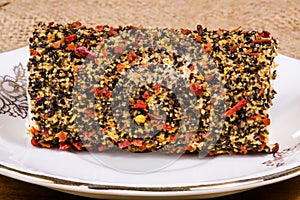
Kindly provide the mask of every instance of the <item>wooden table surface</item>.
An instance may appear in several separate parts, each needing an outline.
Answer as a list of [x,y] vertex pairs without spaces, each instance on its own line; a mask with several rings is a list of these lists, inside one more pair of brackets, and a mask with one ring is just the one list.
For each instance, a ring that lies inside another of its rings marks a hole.
[[[3,200],[53,200],[51,199],[60,200],[70,199],[75,200],[90,200],[90,198],[86,198],[72,195],[56,191],[46,188],[17,180],[3,176],[0,176],[0,199]],[[238,199],[247,200],[257,200],[261,199],[266,200],[300,200],[300,176],[293,178],[288,180],[254,189],[244,192],[232,195],[211,199],[214,200],[240,200]]]

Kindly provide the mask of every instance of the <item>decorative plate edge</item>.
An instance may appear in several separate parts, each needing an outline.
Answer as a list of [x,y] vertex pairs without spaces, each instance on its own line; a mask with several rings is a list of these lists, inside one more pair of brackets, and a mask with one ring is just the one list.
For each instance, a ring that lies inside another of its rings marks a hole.
[[[259,177],[250,178],[231,181],[220,183],[206,184],[186,186],[164,187],[143,187],[125,186],[98,184],[92,184],[84,182],[74,181],[64,179],[60,178],[51,177],[46,175],[41,175],[23,171],[9,167],[0,164],[0,170],[6,171],[10,174],[16,174],[23,177],[28,177],[33,178],[45,183],[45,182],[53,184],[57,186],[64,186],[70,187],[79,186],[86,189],[91,190],[107,191],[108,190],[118,190],[149,192],[177,192],[196,191],[208,189],[221,189],[225,187],[228,188],[245,186],[257,183],[270,181],[272,180],[281,178],[292,175],[294,178],[300,174],[300,165],[287,170]],[[0,174],[5,175],[4,172]],[[18,180],[22,180],[21,178]]]
[[12,67],[12,68],[14,75],[1,75],[0,78],[0,114],[8,114],[9,116],[16,117],[20,117],[24,120],[27,116],[28,108],[28,103],[26,93],[26,70],[20,62],[19,64]]

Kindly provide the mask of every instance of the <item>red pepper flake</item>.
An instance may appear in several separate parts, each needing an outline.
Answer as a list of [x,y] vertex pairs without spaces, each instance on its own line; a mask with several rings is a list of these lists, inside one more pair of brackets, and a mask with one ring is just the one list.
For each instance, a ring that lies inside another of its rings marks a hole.
[[265,85],[263,82],[261,89],[260,87],[260,90],[258,95],[262,95],[262,93],[263,95],[265,88],[266,90]]
[[50,36],[46,38],[47,43],[48,42],[52,42],[55,38],[54,35],[52,36]]
[[174,142],[175,140],[175,135],[171,135],[170,137],[170,141]]
[[200,137],[198,136],[196,136],[193,140],[193,142],[199,142],[200,141]]
[[256,39],[258,40],[254,40],[253,39],[252,44],[257,44],[264,43],[271,44],[271,40],[269,39]]
[[233,114],[237,111],[241,109],[247,102],[247,100],[245,99],[243,99],[240,101],[230,109],[229,110],[225,112],[225,116],[227,117],[232,115]]
[[259,36],[267,38],[270,36],[270,32],[266,31],[262,31],[261,33],[258,33]]
[[273,148],[272,149],[273,156],[275,156],[275,153],[277,153],[279,149],[279,144],[277,143],[275,143]]
[[40,101],[44,98],[42,97],[36,97],[35,101],[36,99],[36,101]]
[[70,43],[70,45],[69,43],[66,49],[67,50],[74,50],[75,48],[75,47],[74,43]]
[[89,58],[93,60],[94,60],[98,57],[94,54],[93,54],[84,47],[82,46],[78,47],[76,47],[75,50],[75,54],[78,56],[85,58]]
[[99,145],[97,149],[100,153],[101,152],[107,149],[108,148],[104,145],[100,145],[100,147]]
[[218,31],[222,33],[227,32],[229,32],[225,29],[219,28]]
[[110,98],[111,94],[110,90],[109,92],[108,90],[105,94],[105,96],[107,99]]
[[230,48],[231,53],[232,52],[236,52],[238,46],[235,44]]
[[128,29],[136,29],[138,27],[131,25],[127,26]]
[[35,49],[30,49],[30,54],[31,56],[35,56],[38,55],[38,51],[34,50]]
[[211,53],[212,51],[212,44],[211,43],[207,43],[204,47],[204,51],[207,53]]
[[168,104],[170,105],[174,105],[174,101],[173,100],[169,100]]
[[171,141],[174,142],[176,141],[181,137],[177,134],[173,135],[171,135],[170,138]]
[[[92,87],[89,92],[91,93],[95,93],[97,88],[99,90],[97,87]],[[97,97],[97,94],[96,95]]]
[[38,130],[33,126],[32,125],[30,131],[33,135],[37,135],[38,134]]
[[60,40],[55,42],[52,44],[52,47],[56,49],[60,48],[61,42]]
[[207,82],[211,82],[214,78],[214,77],[213,73],[212,75],[208,75],[204,77]]
[[269,126],[270,124],[270,119],[268,118],[264,118],[263,121],[265,126]]
[[80,151],[82,150],[82,143],[80,142],[74,142],[72,143],[75,148]]
[[86,108],[85,113],[87,117],[92,118],[94,115],[92,110],[88,108]]
[[260,119],[261,118],[261,114],[257,114],[259,115],[254,115],[247,118],[247,120],[251,120]]
[[253,53],[248,53],[249,57],[250,56],[256,57],[260,55],[258,52],[253,52],[255,53],[251,52]]
[[41,146],[45,148],[51,148],[51,144],[49,143],[40,143]]
[[117,65],[117,70],[118,72],[122,71],[125,67],[126,65],[122,63],[121,63]]
[[120,46],[116,46],[114,49],[114,53],[116,54],[120,54],[124,52],[126,50],[124,48]]
[[189,146],[185,148],[186,151],[190,151],[190,152],[194,151],[194,148],[191,146]]
[[77,28],[82,27],[81,22],[77,21],[74,22],[69,25],[70,28]]
[[104,88],[100,90],[99,88],[95,88],[95,94],[96,96],[100,96],[104,94],[104,95],[106,98],[110,98],[111,94],[107,87]]
[[240,153],[247,154],[248,150],[247,149],[244,145],[241,145],[240,148]]
[[196,38],[196,42],[200,43],[204,42],[202,40],[202,37],[201,36],[197,36]]
[[59,144],[59,150],[67,150],[71,148],[71,145],[69,143],[61,142]]
[[75,49],[75,54],[80,57],[84,57],[83,58],[87,57],[90,53],[84,46],[80,46],[76,48]]
[[204,138],[206,138],[208,134],[207,133],[203,133],[200,135]]
[[209,151],[208,154],[210,156],[212,156],[216,154],[212,151]]
[[197,30],[199,35],[202,35],[203,31],[203,27],[201,25],[197,25]]
[[65,132],[61,132],[59,136],[59,142],[64,142],[67,138],[67,136]]
[[140,57],[134,53],[136,52],[133,51],[130,51],[128,54],[128,62],[131,63],[137,59]]
[[50,117],[46,115],[45,115],[41,117],[44,119],[48,119]]
[[55,23],[53,22],[49,22],[48,25],[48,27],[53,25]]
[[188,29],[182,29],[181,32],[182,34],[187,35],[192,32]]
[[165,124],[164,123],[163,129],[169,131],[173,129],[171,125]]
[[34,146],[39,146],[39,143],[37,141],[37,139],[36,141],[33,137],[31,140],[31,144]]
[[77,35],[76,34],[72,34],[72,35],[65,37],[64,40],[66,43],[69,43],[73,41],[77,38]]
[[118,143],[118,147],[122,149],[131,145],[131,143],[129,141],[125,140],[125,141]]
[[140,145],[140,149],[143,151],[147,148],[145,144],[144,143],[141,147]]
[[157,94],[158,93],[160,92],[160,88],[162,85],[163,84],[159,83],[157,84],[154,86],[153,87],[153,88]]
[[100,32],[102,32],[104,28],[104,26],[100,25],[99,25],[95,27],[97,28],[96,29]]
[[145,91],[143,95],[142,96],[143,99],[148,99],[150,96],[148,92],[149,91]]
[[115,28],[113,28],[111,27],[108,33],[111,37],[112,36],[119,34],[118,33]]
[[195,94],[196,96],[200,96],[202,93],[202,87],[201,86],[194,83],[191,83],[190,86],[190,88],[194,95]]
[[138,108],[142,109],[146,109],[147,103],[141,100],[137,100],[137,103],[133,105],[132,106],[133,109],[137,108],[140,109]]
[[192,65],[188,66],[188,67],[190,71],[194,71],[195,70],[195,66],[193,65]]
[[143,140],[134,139],[133,141],[133,145],[139,147],[141,147],[143,144]]
[[86,40],[84,41],[85,45],[86,46],[91,46],[92,45],[90,40]]
[[70,25],[74,28],[81,29],[83,28],[86,28],[86,26],[81,25],[81,24],[78,20],[77,22],[74,22]]
[[211,110],[212,108],[212,106],[211,105],[207,105],[205,109],[207,110]]
[[264,136],[260,134],[258,137],[258,139],[262,142],[266,141],[265,140],[265,137]]
[[248,54],[252,52],[252,49],[250,48],[249,47],[246,51]]
[[261,146],[260,151],[264,150],[264,149],[266,145],[266,143],[264,141]]

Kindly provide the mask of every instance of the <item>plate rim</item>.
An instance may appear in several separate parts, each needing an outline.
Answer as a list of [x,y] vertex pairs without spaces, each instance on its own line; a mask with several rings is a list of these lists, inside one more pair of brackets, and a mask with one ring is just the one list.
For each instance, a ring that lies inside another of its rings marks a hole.
[[152,187],[145,187],[127,186],[103,184],[92,184],[85,181],[77,181],[60,178],[52,177],[48,175],[44,175],[18,169],[0,164],[0,174],[9,177],[26,182],[54,189],[72,192],[82,192],[90,194],[102,194],[113,195],[119,192],[118,196],[126,196],[131,195],[138,196],[142,195],[143,196],[180,196],[203,195],[214,194],[240,190],[245,190],[282,181],[299,176],[300,174],[300,165],[286,170],[265,175],[261,177],[257,177],[242,179],[220,183],[193,185],[188,186]]
[[[26,182],[46,187],[63,191],[76,192],[82,192],[88,194],[96,194],[126,196],[132,195],[135,196],[180,196],[184,195],[188,196],[195,195],[203,195],[223,193],[231,191],[241,191],[286,180],[300,175],[300,164],[291,168],[273,173],[268,174],[261,177],[256,177],[240,179],[234,181],[230,180],[226,182],[220,183],[204,184],[198,185],[158,187],[146,186],[148,187],[143,186],[139,187],[133,186],[109,185],[103,184],[92,184],[87,181],[68,180],[66,176],[65,178],[59,177],[54,177],[50,175],[40,174],[25,170],[18,169],[14,167],[0,163],[0,175],[9,177]],[[17,51],[24,51],[28,49],[27,45],[22,47],[4,52],[0,52],[0,55]],[[298,59],[278,53],[277,59],[287,59],[300,62]]]

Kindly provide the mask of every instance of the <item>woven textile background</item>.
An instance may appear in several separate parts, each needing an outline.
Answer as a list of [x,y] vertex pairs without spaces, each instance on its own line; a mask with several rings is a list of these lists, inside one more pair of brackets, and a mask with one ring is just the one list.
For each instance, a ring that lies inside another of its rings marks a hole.
[[145,27],[154,27],[195,28],[198,23],[210,29],[219,29],[217,28],[231,29],[240,26],[244,29],[268,30],[273,36],[279,40],[280,46],[280,53],[300,59],[300,4],[299,0],[185,0],[122,0],[103,0],[99,1],[93,0],[41,0],[37,1],[31,0],[0,0],[0,52],[11,50],[27,45],[34,24],[40,21],[56,21],[61,23],[65,23],[75,21],[80,21],[84,24],[90,26],[94,26],[98,24],[108,24],[113,26],[120,25],[142,25]]

